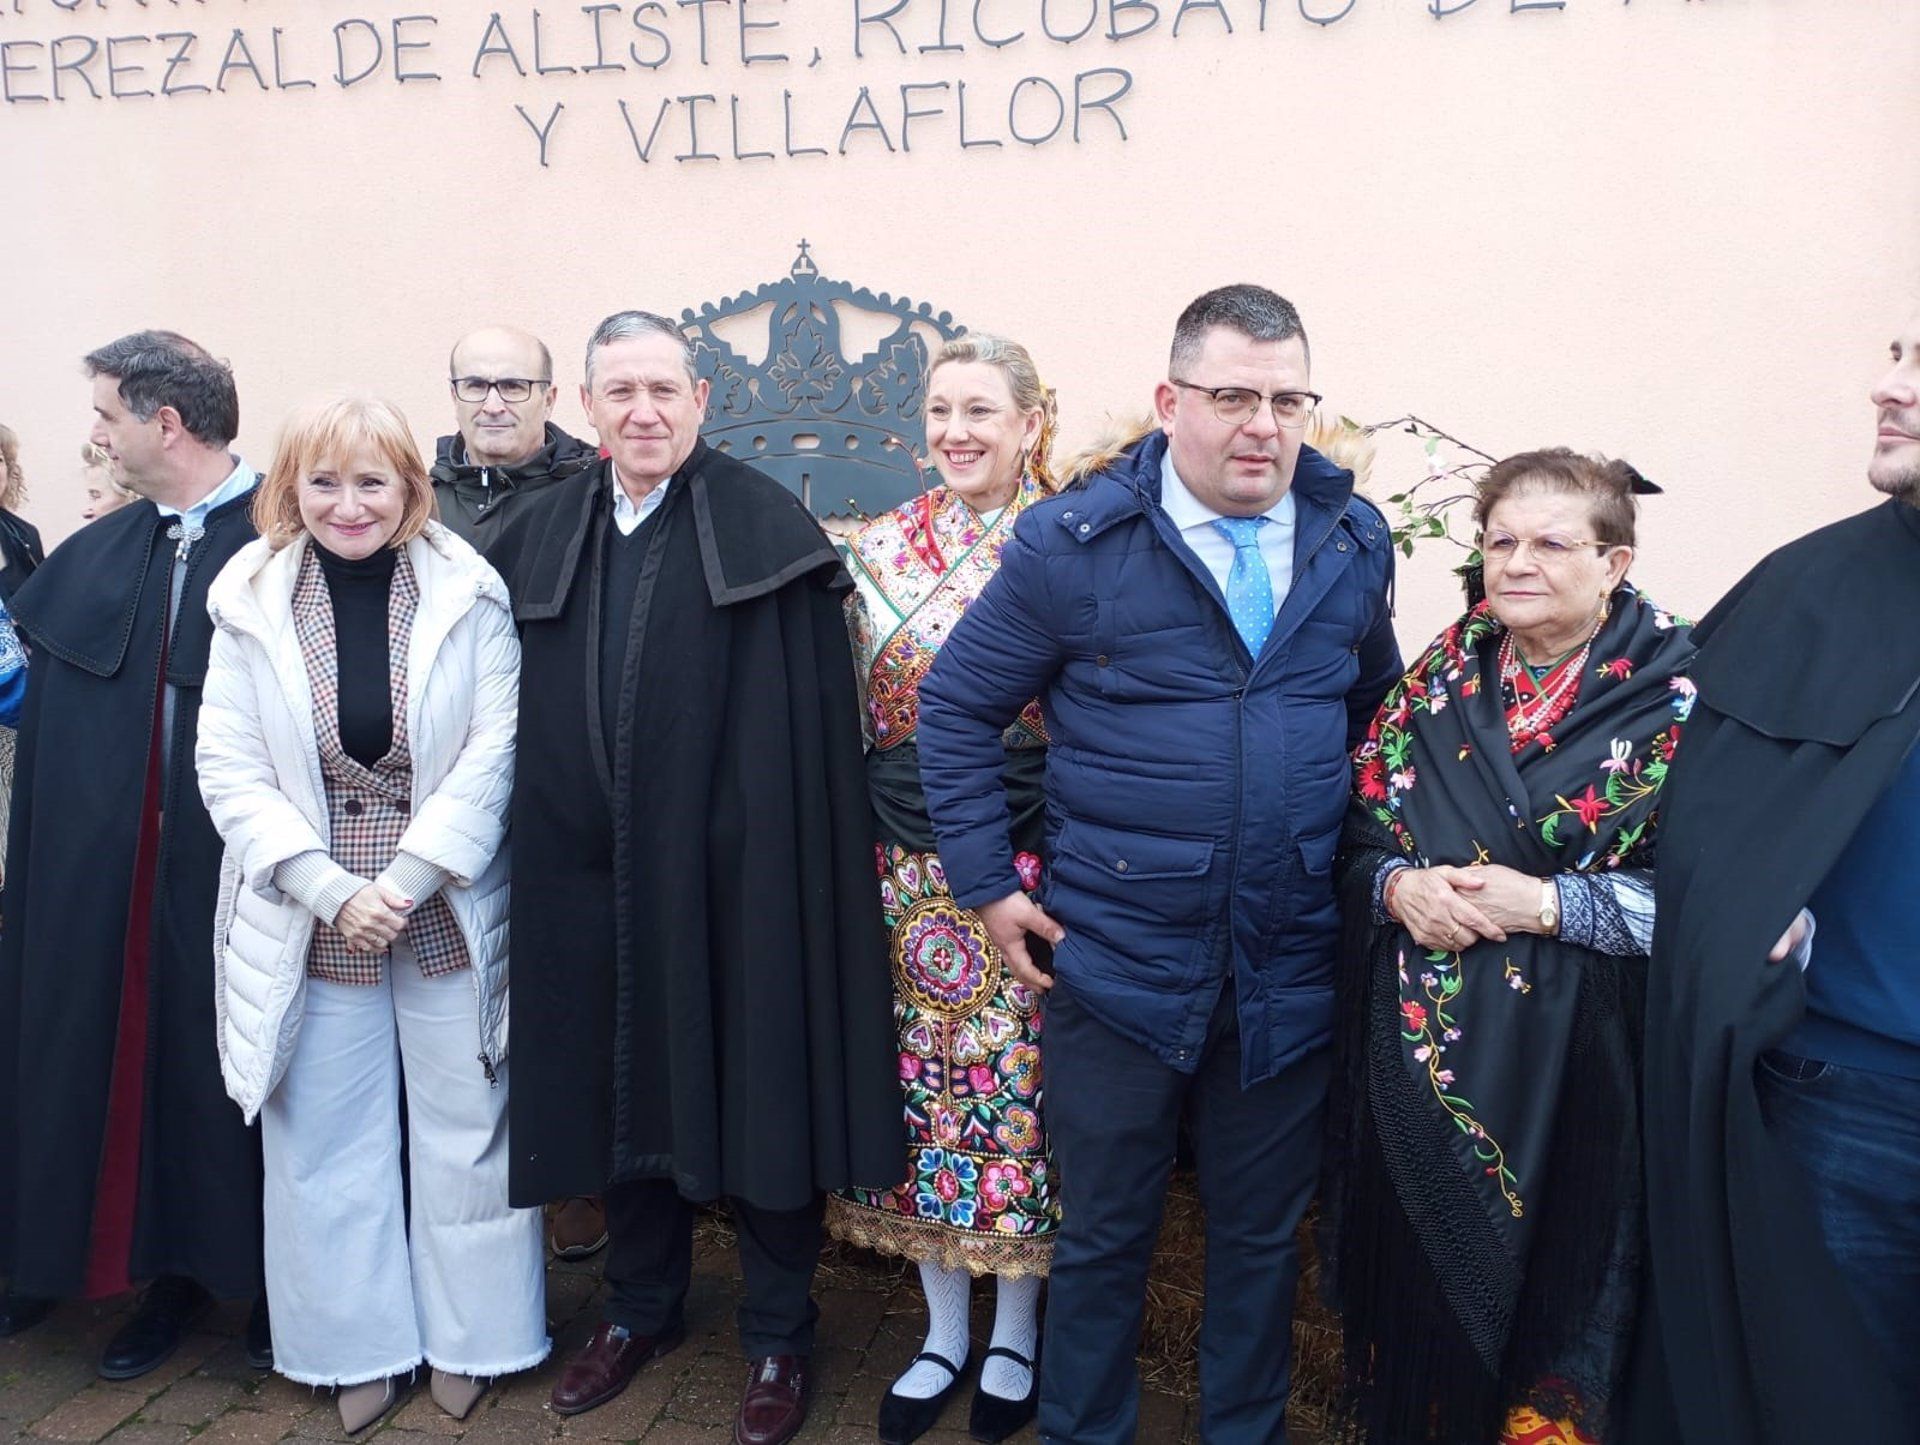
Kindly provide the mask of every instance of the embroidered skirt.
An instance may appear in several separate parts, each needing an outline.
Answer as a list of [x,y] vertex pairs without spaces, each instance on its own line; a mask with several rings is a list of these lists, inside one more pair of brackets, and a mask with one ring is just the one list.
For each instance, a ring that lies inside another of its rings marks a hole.
[[[828,1199],[828,1229],[838,1238],[909,1259],[981,1274],[1016,1276],[1046,1273],[1060,1213],[1041,1123],[1042,1094],[1039,998],[1009,974],[976,913],[954,904],[936,855],[884,842],[877,850],[882,909],[890,934],[909,1178],[893,1190],[847,1190]],[[1029,890],[1039,885],[1039,858],[1023,852],[1016,863]]]

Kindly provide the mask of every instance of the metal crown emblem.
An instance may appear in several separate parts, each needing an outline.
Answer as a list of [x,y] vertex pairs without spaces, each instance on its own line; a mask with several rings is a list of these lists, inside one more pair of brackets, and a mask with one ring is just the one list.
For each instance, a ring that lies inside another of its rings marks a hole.
[[[698,373],[712,384],[703,434],[709,444],[778,478],[820,517],[876,514],[904,502],[923,489],[912,458],[922,445],[922,410],[929,332],[944,341],[965,331],[946,311],[823,277],[804,238],[787,277],[682,314],[682,327],[694,344]],[[715,328],[768,307],[766,356],[757,362],[724,339]],[[847,312],[866,313],[887,328],[875,348],[855,357],[842,344],[843,318]]]

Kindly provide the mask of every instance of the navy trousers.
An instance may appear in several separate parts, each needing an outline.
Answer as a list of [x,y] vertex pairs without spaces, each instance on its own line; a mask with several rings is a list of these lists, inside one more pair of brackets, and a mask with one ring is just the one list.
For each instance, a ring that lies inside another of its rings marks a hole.
[[1920,1420],[1920,1081],[1777,1052],[1764,1055],[1756,1074],[1763,1114],[1772,1135],[1802,1163],[1813,1186],[1823,1236],[1873,1337],[1882,1345],[1885,1370],[1907,1402],[1907,1423],[1889,1422],[1890,1439]]
[[1050,1445],[1120,1445],[1136,1436],[1139,1388],[1137,1365],[1147,1280],[1183,1114],[1189,1123],[1206,1217],[1205,1307],[1199,1345],[1202,1438],[1212,1445],[1275,1445],[1286,1440],[1285,1414],[1291,1379],[1291,1326],[1298,1271],[1296,1232],[1317,1180],[1331,1051],[1319,1049],[1251,1090],[1240,1086],[1241,1050],[1231,986],[1216,1011],[1197,1073],[1183,1075],[1095,1019],[1063,984],[1056,984],[1045,1003],[1046,1126],[1061,1187],[1062,1223],[1053,1248],[1042,1364],[1039,1432]]
[[[694,1206],[681,1197],[670,1180],[645,1180],[609,1185],[604,1192],[610,1237],[604,1275],[608,1289],[604,1318],[637,1334],[654,1336],[677,1332],[683,1327],[683,1305],[691,1282]],[[810,1291],[820,1248],[824,1198],[817,1195],[811,1205],[798,1211],[767,1211],[737,1199],[731,1201],[744,1289],[736,1317],[742,1351],[751,1360],[770,1355],[811,1355],[818,1310]]]

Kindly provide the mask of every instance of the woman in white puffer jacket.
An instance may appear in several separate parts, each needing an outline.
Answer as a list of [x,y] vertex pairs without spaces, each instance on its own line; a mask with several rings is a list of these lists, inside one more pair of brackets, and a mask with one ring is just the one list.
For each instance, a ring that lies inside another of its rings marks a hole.
[[[387,402],[350,399],[327,402],[289,421],[254,506],[260,537],[230,560],[208,592],[214,635],[195,750],[203,797],[226,846],[216,933],[218,1042],[228,1093],[263,1129],[267,1285],[277,1370],[300,1383],[337,1386],[341,1421],[350,1433],[375,1422],[398,1398],[397,1378],[428,1362],[434,1398],[456,1418],[469,1412],[491,1377],[534,1366],[548,1353],[539,1211],[508,1208],[506,1167],[507,857],[503,837],[512,772],[520,652],[503,582],[466,543],[432,519],[432,489],[404,417]],[[411,1240],[400,1175],[399,1094],[405,1063],[412,1195]]]

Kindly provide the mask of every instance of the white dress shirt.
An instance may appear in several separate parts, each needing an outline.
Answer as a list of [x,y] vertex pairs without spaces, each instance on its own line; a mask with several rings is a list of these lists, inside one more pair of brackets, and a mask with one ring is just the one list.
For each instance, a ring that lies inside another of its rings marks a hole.
[[[1223,598],[1226,593],[1235,550],[1231,541],[1211,523],[1225,516],[1199,500],[1177,475],[1170,449],[1163,459],[1161,505],[1187,545],[1215,578]],[[1269,523],[1258,530],[1259,547],[1268,569],[1276,613],[1283,602],[1291,585],[1296,524],[1296,502],[1290,489],[1265,514]]]
[[673,480],[671,476],[654,486],[636,506],[619,479],[617,468],[609,463],[609,474],[613,498],[613,519],[622,536],[629,536],[660,507]]

